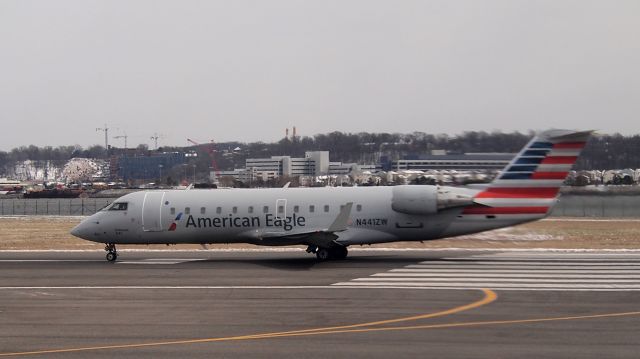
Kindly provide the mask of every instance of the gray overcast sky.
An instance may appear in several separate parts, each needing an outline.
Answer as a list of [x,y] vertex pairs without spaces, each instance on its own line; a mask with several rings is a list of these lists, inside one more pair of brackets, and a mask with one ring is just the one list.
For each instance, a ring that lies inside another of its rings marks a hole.
[[[95,129],[106,124],[113,128],[110,135],[129,134],[129,147],[149,142],[154,131],[164,135],[159,144],[187,145],[186,137],[205,142],[209,140],[273,141],[284,137],[284,129],[295,125],[302,136],[337,131],[460,133],[466,130],[537,130],[551,127],[593,129],[606,133],[637,134],[640,127],[640,1],[516,1],[451,1],[254,0],[213,1],[67,0],[50,1],[0,0],[0,149],[6,150],[22,145],[104,144],[103,135]],[[122,146],[122,140],[109,139],[111,144]]]

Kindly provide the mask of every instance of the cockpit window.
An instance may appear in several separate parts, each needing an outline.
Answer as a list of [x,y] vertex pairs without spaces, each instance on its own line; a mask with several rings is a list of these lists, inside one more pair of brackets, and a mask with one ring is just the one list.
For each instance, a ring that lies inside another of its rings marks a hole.
[[109,201],[107,204],[102,207],[101,208],[99,211],[105,211],[109,209],[112,205],[111,201],[110,203]]
[[126,211],[128,207],[128,203],[126,202],[116,202],[108,209],[111,211]]

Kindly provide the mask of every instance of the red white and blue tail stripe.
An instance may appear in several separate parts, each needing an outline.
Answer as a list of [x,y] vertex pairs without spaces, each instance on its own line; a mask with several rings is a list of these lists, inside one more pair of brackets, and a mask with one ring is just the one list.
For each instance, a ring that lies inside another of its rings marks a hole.
[[541,133],[528,143],[521,151],[486,189],[478,193],[474,198],[474,205],[465,208],[462,214],[477,215],[525,215],[537,219],[547,215],[557,200],[559,190],[589,137],[593,131],[580,132],[565,130],[550,130]]

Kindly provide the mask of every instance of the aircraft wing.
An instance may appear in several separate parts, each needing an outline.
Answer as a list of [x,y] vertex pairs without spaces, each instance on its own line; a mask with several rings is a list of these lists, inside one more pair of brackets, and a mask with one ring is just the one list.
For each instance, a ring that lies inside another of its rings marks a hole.
[[335,233],[347,230],[348,226],[348,222],[352,208],[354,202],[349,202],[342,206],[340,213],[328,228],[316,228],[303,231],[267,231],[259,233],[254,233],[252,236],[264,242],[272,242],[275,244],[282,244],[299,243],[312,244],[318,246],[327,247],[331,246],[338,237]]

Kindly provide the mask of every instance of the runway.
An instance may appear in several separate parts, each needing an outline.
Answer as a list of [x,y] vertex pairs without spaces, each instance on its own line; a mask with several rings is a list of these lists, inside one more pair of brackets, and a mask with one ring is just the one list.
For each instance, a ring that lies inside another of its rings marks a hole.
[[118,263],[107,263],[100,252],[0,252],[0,356],[104,358],[245,357],[298,357],[413,358],[420,356],[455,358],[482,357],[580,357],[584,358],[637,357],[640,316],[640,253],[604,252],[516,252],[435,250],[431,251],[352,251],[348,260],[317,263],[313,257],[301,251],[267,252],[229,252],[207,251],[175,252],[121,251]]

